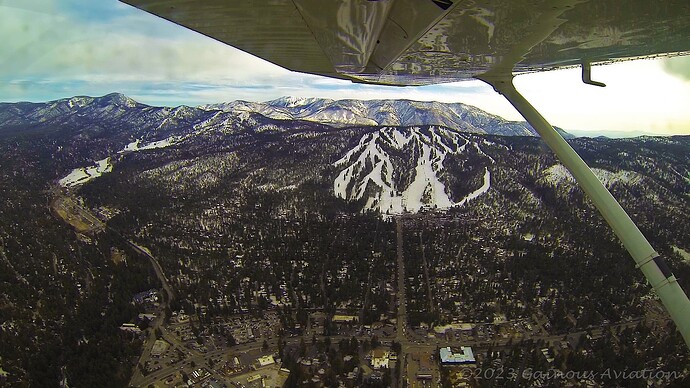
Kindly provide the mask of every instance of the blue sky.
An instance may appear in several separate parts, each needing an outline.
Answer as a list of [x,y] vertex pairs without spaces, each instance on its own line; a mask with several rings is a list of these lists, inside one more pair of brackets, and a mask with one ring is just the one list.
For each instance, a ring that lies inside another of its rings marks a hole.
[[[153,105],[194,105],[236,100],[264,101],[282,96],[341,98],[400,98],[467,103],[510,119],[521,119],[516,111],[489,87],[477,81],[422,87],[386,87],[370,86],[290,72],[181,27],[113,0],[0,0],[0,101],[45,101],[77,95],[102,95],[112,92],[121,92],[141,102]],[[608,83],[605,89],[582,85],[578,69],[524,75],[516,78],[516,87],[554,124],[567,129],[614,136],[645,133],[658,134],[690,134],[690,56],[670,59],[635,61],[593,68],[593,78]]]

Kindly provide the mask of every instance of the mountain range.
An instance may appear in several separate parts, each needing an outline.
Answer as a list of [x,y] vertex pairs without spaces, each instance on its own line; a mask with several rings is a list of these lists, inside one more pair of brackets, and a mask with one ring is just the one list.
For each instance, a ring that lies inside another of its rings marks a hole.
[[[77,187],[113,170],[113,165],[125,160],[128,154],[170,147],[197,155],[226,150],[230,147],[264,146],[267,139],[282,139],[288,143],[295,139],[303,139],[316,154],[306,155],[302,164],[318,155],[329,162],[319,161],[316,169],[328,168],[334,171],[329,183],[332,195],[350,201],[362,201],[362,210],[372,210],[386,214],[416,213],[424,209],[448,209],[461,206],[489,192],[499,168],[494,156],[499,149],[512,149],[511,141],[501,138],[507,136],[534,136],[534,130],[526,123],[508,121],[468,105],[402,100],[376,100],[368,101],[286,97],[261,103],[241,101],[195,107],[154,107],[139,103],[124,95],[115,93],[100,97],[76,97],[44,103],[0,103],[0,134],[66,131],[65,137],[73,139],[61,145],[51,157],[63,161],[71,170],[61,172],[59,183],[66,187]],[[600,177],[614,180],[627,175],[604,169],[594,169]],[[284,182],[289,186],[305,180],[309,174],[292,173],[296,182]],[[569,176],[562,166],[554,165],[545,171]],[[270,155],[264,165],[256,168],[271,167]],[[480,135],[499,136],[500,141]],[[333,142],[340,145],[325,152]]]
[[[425,102],[406,100],[339,100],[285,97],[265,102],[236,101],[195,107],[181,106],[175,108],[147,106],[121,94],[113,93],[102,97],[75,97],[43,103],[0,103],[0,119],[4,129],[33,123],[48,124],[76,122],[81,118],[101,119],[106,121],[95,125],[109,124],[115,119],[145,128],[155,126],[161,127],[184,122],[195,124],[211,119],[217,122],[230,119],[244,120],[257,115],[276,120],[301,120],[338,127],[353,126],[408,126],[435,125],[451,128],[458,131],[485,134],[513,136],[536,136],[535,131],[525,122],[509,121],[466,104],[456,103]],[[573,136],[559,129],[567,138]]]
[[[261,103],[242,101],[236,101],[222,104],[204,105],[202,109],[217,109],[238,114],[242,112],[259,113],[267,117],[284,120],[304,120],[342,127],[355,125],[364,126],[407,126],[436,125],[455,129],[462,132],[466,132],[513,136],[536,136],[536,132],[527,123],[506,120],[469,105],[458,103],[425,102],[405,100],[337,100],[314,98],[283,97],[278,99]],[[561,134],[570,135],[561,130]]]
[[[347,200],[365,199],[364,208],[391,214],[418,211],[423,208],[448,208],[459,205],[486,192],[490,185],[490,171],[487,166],[474,177],[476,187],[456,193],[447,186],[457,179],[444,171],[444,163],[456,163],[474,153],[484,160],[494,162],[482,150],[480,144],[488,142],[469,139],[468,134],[484,134],[508,136],[535,136],[533,129],[527,123],[508,121],[468,105],[402,100],[375,100],[367,101],[285,97],[261,103],[242,101],[196,107],[153,107],[139,103],[124,95],[114,93],[101,97],[76,97],[44,103],[0,104],[0,119],[4,124],[1,131],[35,131],[43,128],[72,127],[78,140],[58,150],[71,155],[84,153],[93,163],[77,167],[60,179],[62,186],[77,186],[112,170],[112,157],[126,153],[166,147],[184,142],[195,142],[201,134],[225,135],[274,131],[278,128],[361,128],[376,128],[376,132],[364,134],[358,145],[334,164],[343,168],[333,185],[333,194]],[[80,144],[85,146],[78,151],[70,149]],[[233,141],[243,138],[240,134]]]

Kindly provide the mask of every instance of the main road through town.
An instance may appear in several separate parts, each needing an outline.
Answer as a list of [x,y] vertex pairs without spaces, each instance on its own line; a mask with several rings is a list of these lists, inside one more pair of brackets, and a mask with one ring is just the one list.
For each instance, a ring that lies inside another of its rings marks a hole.
[[399,356],[400,364],[400,368],[397,372],[399,376],[397,388],[402,388],[405,375],[406,352],[409,346],[405,336],[407,323],[405,289],[405,270],[403,252],[403,235],[402,224],[403,222],[401,218],[396,218],[397,267],[398,271],[397,278],[397,301],[396,340],[401,346],[401,353]]

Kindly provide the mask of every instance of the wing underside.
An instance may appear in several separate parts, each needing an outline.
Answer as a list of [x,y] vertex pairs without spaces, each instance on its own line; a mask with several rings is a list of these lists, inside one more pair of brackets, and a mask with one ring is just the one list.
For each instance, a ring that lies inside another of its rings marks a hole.
[[539,71],[588,63],[598,63],[638,58],[684,54],[690,51],[690,2],[683,0],[650,1],[646,0],[487,0],[465,1],[435,0],[261,0],[230,1],[226,0],[121,0],[124,2],[294,71],[352,80],[358,82],[398,85],[420,85],[469,79],[501,66],[511,66],[516,73]]

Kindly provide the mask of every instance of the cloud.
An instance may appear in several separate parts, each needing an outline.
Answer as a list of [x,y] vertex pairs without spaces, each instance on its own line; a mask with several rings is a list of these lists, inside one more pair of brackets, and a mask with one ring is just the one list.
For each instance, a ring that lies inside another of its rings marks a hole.
[[666,58],[662,60],[663,68],[666,72],[679,78],[685,81],[690,81],[690,56],[680,57]]
[[57,13],[58,3],[56,0],[0,0],[0,7],[6,11],[10,11],[11,9],[20,10],[26,10],[34,12],[43,13],[53,14]]
[[19,21],[13,26],[7,24],[0,28],[0,37],[23,36],[23,38],[3,47],[0,52],[7,66],[1,72],[5,74],[48,74],[59,77],[63,76],[104,75],[115,77],[138,77],[143,80],[190,80],[245,79],[253,73],[268,76],[287,73],[287,71],[234,49],[211,40],[193,36],[184,38],[165,38],[127,31],[127,26],[120,23],[83,29],[69,28],[69,20],[55,20],[51,18],[38,26],[27,27]]
[[[92,3],[83,3],[85,10],[75,6],[80,4],[74,0],[65,2],[80,11],[48,12],[37,12],[38,9],[54,9],[48,0],[42,0],[43,5],[39,6],[31,1],[26,3],[32,7],[9,7],[0,2],[0,38],[4,42],[0,47],[0,78],[7,81],[51,79],[55,82],[78,82],[104,84],[141,82],[142,84],[168,82],[238,85],[252,83],[270,83],[281,77],[290,76],[290,72],[240,51],[130,7],[120,11],[119,16],[94,20]],[[111,8],[122,7],[118,2],[111,2]]]

